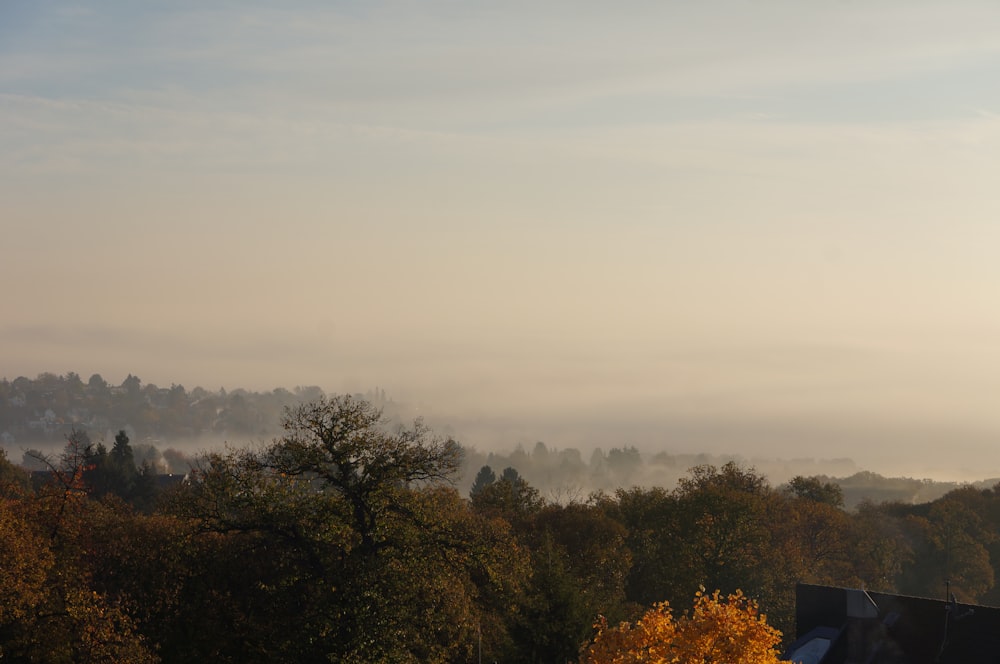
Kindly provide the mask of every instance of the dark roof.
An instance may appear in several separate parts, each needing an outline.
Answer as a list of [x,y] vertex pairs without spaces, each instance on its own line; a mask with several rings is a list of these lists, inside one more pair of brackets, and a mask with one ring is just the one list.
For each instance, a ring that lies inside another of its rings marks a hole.
[[[798,584],[796,591],[796,642],[786,653],[787,658],[807,640],[807,635],[817,636],[822,629],[831,642],[828,651],[814,664],[841,664],[849,659],[875,663],[940,664],[959,664],[1000,663],[1000,608],[965,604],[949,601],[805,584]],[[872,608],[869,617],[852,617],[848,602],[856,604],[859,597]]]

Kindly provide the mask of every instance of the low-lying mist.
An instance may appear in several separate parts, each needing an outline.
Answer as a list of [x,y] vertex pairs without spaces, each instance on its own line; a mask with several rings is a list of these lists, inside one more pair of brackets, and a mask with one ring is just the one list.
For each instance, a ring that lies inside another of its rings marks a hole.
[[[844,477],[863,471],[944,482],[977,482],[1000,476],[1000,464],[992,462],[993,436],[986,430],[919,420],[905,421],[843,411],[782,413],[763,407],[726,408],[724,403],[688,403],[605,397],[596,392],[576,403],[570,390],[546,391],[536,385],[516,399],[502,399],[504,390],[488,386],[450,399],[446,387],[425,392],[402,390],[404,397],[396,398],[380,388],[354,394],[381,407],[389,426],[405,425],[420,417],[439,436],[453,438],[467,451],[465,465],[456,485],[465,493],[484,464],[499,472],[512,466],[550,499],[581,498],[593,492],[633,486],[672,488],[693,466],[734,461],[766,476],[775,487],[798,475]],[[77,374],[47,374],[0,383],[4,406],[0,428],[0,443],[11,460],[31,464],[29,449],[57,458],[71,429],[85,429],[94,443],[109,447],[119,429],[125,430],[137,452],[136,459],[166,473],[185,473],[194,459],[207,452],[263,444],[282,434],[281,420],[286,408],[324,396],[324,389],[314,386],[264,391],[186,389],[178,384],[163,389],[131,375],[117,387],[95,374],[86,382]],[[483,394],[496,397],[483,405]]]

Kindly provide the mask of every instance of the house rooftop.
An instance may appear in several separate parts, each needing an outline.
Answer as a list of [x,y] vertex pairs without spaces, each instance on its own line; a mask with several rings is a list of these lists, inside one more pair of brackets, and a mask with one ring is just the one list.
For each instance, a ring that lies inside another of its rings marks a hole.
[[804,664],[904,663],[909,664],[960,664],[1000,663],[1000,608],[958,603],[954,600],[922,598],[844,588],[798,584],[796,590],[796,640],[783,657]]

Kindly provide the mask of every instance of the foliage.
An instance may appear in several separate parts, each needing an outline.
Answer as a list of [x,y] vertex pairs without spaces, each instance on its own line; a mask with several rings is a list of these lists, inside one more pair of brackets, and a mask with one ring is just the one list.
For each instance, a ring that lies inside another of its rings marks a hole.
[[484,515],[501,517],[513,522],[523,521],[543,507],[544,501],[536,488],[532,487],[512,466],[505,469],[499,479],[484,486],[471,496],[473,508]]
[[987,546],[997,539],[997,534],[987,529],[978,514],[962,502],[949,495],[930,506],[926,516],[911,513],[901,518],[902,527],[917,554],[901,575],[901,583],[910,593],[926,596],[943,594],[946,581],[950,584],[955,594],[965,602],[975,602],[993,587],[995,578]]
[[[222,654],[235,661],[303,660],[441,662],[471,653],[475,630],[490,625],[485,609],[506,612],[503,597],[515,594],[525,573],[524,558],[505,523],[474,514],[447,483],[459,464],[459,449],[453,441],[434,438],[419,420],[411,428],[388,429],[375,406],[346,396],[292,408],[286,418],[286,435],[263,448],[210,455],[194,475],[194,481],[172,498],[171,511],[179,517],[196,519],[205,529],[223,536],[226,547],[255,553],[252,565],[229,571],[229,575],[248,574],[251,590],[231,598],[229,622],[246,627],[236,644],[252,644]],[[493,648],[506,639],[502,629],[492,630]],[[273,607],[265,616],[253,610],[256,605]]]
[[[121,429],[110,450],[72,426],[61,457],[27,453],[48,470],[31,487],[22,471],[0,457],[0,654],[10,661],[216,661],[454,662],[476,660],[481,642],[484,661],[556,662],[576,658],[600,613],[599,636],[584,653],[584,662],[681,661],[677,657],[737,659],[726,643],[774,644],[778,632],[765,630],[760,610],[773,628],[789,631],[797,581],[939,596],[947,578],[960,601],[996,601],[1000,540],[1000,488],[962,487],[928,504],[866,502],[845,510],[837,484],[819,476],[799,477],[775,490],[758,471],[732,463],[694,466],[674,487],[623,488],[561,503],[543,500],[533,480],[539,468],[560,478],[601,468],[603,479],[627,476],[639,455],[631,448],[594,453],[590,469],[576,453],[552,451],[542,443],[512,456],[529,470],[488,460],[468,500],[454,486],[464,453],[453,440],[437,438],[420,420],[407,427],[391,426],[377,406],[352,396],[316,399],[286,411],[284,435],[255,447],[235,447],[206,455],[166,500],[153,503],[153,475],[154,447],[134,445]],[[122,387],[48,375],[40,378],[48,388],[132,399],[167,417],[155,400],[191,396],[178,386],[155,395],[134,376]],[[697,594],[694,609],[677,618],[669,610]],[[609,628],[666,599],[634,624]],[[696,593],[699,585],[721,589],[711,596]],[[250,394],[242,395],[246,409],[254,408]],[[658,462],[673,467],[680,456]]]
[[23,469],[10,462],[4,450],[0,449],[0,497],[16,497],[30,490],[30,475]]
[[582,585],[569,568],[568,554],[547,534],[533,551],[531,581],[524,598],[520,604],[518,616],[512,630],[517,646],[514,659],[528,663],[567,662],[578,653],[580,645],[589,634],[588,623],[595,617],[588,607]]
[[42,604],[45,596],[45,582],[54,563],[53,555],[41,533],[32,528],[18,509],[18,503],[0,498],[0,559],[4,560],[0,568],[0,658],[3,654],[3,644],[10,641],[12,631],[19,625],[31,619],[34,608]]
[[[702,584],[720,588],[725,592],[734,592],[741,587],[756,597],[777,598],[779,592],[791,593],[787,579],[794,577],[786,572],[784,560],[776,555],[772,542],[772,527],[780,503],[763,477],[751,469],[743,469],[730,462],[721,468],[702,466],[692,469],[690,478],[683,479],[675,492],[677,531],[686,535],[675,541],[671,557],[676,569],[687,576],[679,579],[679,586],[664,598],[673,599],[689,596]],[[791,619],[791,606],[782,612],[783,621]]]
[[477,474],[470,490],[470,496],[474,496],[496,481],[496,475],[489,465],[483,466]]
[[518,538],[531,550],[531,575],[511,630],[518,646],[509,658],[517,661],[532,662],[568,661],[577,654],[580,644],[589,635],[591,623],[598,614],[621,616],[625,596],[624,583],[632,559],[624,545],[625,529],[596,506],[575,503],[565,506],[552,504],[541,507],[524,518],[513,521]]
[[798,498],[804,498],[814,502],[826,504],[836,508],[841,508],[845,505],[843,491],[837,483],[825,482],[816,477],[810,477],[796,476],[789,481],[787,491]]
[[593,641],[582,653],[580,664],[655,664],[708,662],[725,662],[729,664],[766,664],[780,662],[776,649],[781,637],[779,632],[767,624],[765,616],[759,613],[756,603],[738,591],[723,598],[718,590],[709,596],[699,591],[696,595],[693,610],[676,620],[668,603],[658,603],[633,625],[626,621],[611,629],[603,619],[595,626],[598,632]]
[[128,609],[128,604],[113,600],[98,588],[88,559],[95,554],[94,536],[102,530],[92,521],[101,504],[90,500],[79,486],[78,445],[83,439],[69,442],[58,476],[63,482],[48,485],[36,494],[23,496],[18,500],[4,500],[0,509],[0,539],[4,564],[0,584],[5,590],[0,593],[0,644],[3,656],[15,661],[73,662],[83,661],[152,662],[157,660]]
[[850,516],[836,504],[837,496],[835,491],[828,491],[826,487],[819,487],[819,491],[801,491],[801,487],[794,490],[793,499],[776,503],[775,521],[772,527],[772,547],[782,554],[781,559],[786,561],[795,578],[804,582],[817,584],[858,586],[863,584],[862,580],[856,577],[849,547],[852,540],[852,525]]

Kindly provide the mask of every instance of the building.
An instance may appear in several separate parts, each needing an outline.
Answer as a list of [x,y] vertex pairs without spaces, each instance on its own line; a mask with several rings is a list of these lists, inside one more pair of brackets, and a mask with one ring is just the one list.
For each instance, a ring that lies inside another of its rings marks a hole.
[[1000,663],[1000,608],[960,604],[953,600],[920,598],[850,589],[802,584],[798,584],[796,591],[796,640],[782,658],[803,664],[969,664]]

